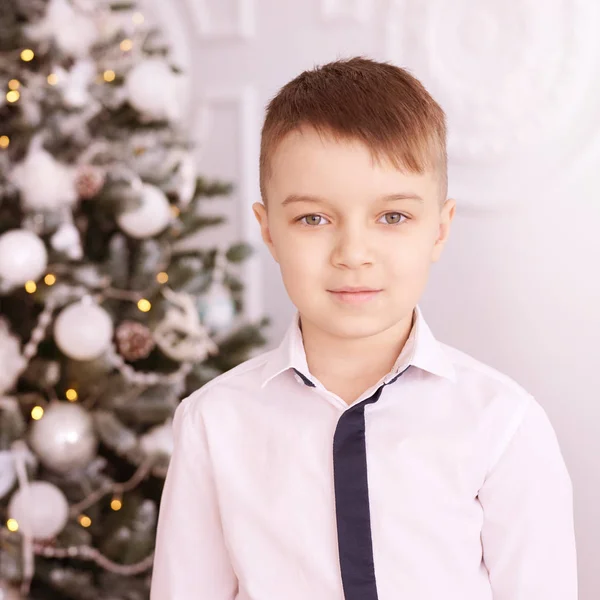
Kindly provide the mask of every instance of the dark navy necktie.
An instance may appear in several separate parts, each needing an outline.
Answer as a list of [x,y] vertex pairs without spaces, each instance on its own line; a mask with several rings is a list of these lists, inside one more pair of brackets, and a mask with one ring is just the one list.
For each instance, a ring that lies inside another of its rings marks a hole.
[[[404,370],[387,383],[381,385],[371,396],[346,410],[339,419],[334,436],[333,445],[333,464],[336,514],[340,568],[345,600],[378,600],[374,566],[368,484],[365,430],[365,406],[379,400],[384,387],[396,381],[406,371]],[[307,386],[316,387],[308,378],[296,371]]]

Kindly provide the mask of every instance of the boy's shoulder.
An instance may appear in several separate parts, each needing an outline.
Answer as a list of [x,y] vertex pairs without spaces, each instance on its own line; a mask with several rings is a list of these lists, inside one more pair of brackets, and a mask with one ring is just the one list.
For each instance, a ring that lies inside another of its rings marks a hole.
[[273,349],[259,354],[243,362],[214,378],[193,392],[182,401],[186,411],[191,408],[215,401],[221,401],[225,398],[236,398],[246,397],[259,390],[261,385],[263,367],[277,349]]
[[452,363],[456,374],[455,385],[459,386],[461,398],[468,400],[482,408],[487,408],[493,403],[510,414],[523,416],[526,408],[537,403],[533,395],[512,377],[465,352],[447,344],[438,342],[444,353]]
[[467,353],[457,348],[444,343],[438,342],[440,346],[451,361],[457,372],[457,379],[471,379],[476,378],[482,381],[488,381],[491,385],[495,385],[501,387],[506,386],[507,389],[517,393],[527,393],[523,387],[508,375]]

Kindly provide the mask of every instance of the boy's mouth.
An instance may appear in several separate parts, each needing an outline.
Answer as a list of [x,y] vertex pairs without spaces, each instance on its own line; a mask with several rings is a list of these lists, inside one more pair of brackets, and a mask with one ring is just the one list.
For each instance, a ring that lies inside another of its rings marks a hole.
[[347,286],[345,287],[328,290],[336,300],[345,303],[349,303],[353,304],[365,302],[374,298],[383,290],[364,287],[353,287]]

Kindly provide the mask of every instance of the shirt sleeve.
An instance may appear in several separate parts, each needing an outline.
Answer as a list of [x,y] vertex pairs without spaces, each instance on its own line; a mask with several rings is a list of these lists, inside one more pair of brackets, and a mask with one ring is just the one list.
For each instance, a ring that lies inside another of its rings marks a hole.
[[530,600],[537,597],[546,600],[577,600],[578,593],[575,536],[574,532],[572,483],[560,450],[555,432],[543,408],[531,397],[522,418],[504,451],[486,478],[479,492],[479,500],[483,509],[482,541],[484,562],[488,571],[494,600]]
[[190,411],[189,396],[176,409],[173,422],[174,447],[162,494],[158,522],[155,555],[150,596],[151,600],[195,600],[199,598],[209,598],[213,600],[233,600],[237,594],[237,580],[231,565],[224,539],[214,485],[213,475],[205,438],[204,424],[198,411]]

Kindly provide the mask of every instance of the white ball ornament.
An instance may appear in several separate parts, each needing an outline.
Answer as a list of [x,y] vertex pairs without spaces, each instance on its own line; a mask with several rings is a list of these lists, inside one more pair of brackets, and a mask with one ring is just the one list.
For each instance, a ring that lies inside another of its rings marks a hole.
[[47,407],[42,418],[32,423],[29,440],[30,444],[44,466],[53,471],[64,474],[87,466],[96,455],[98,441],[95,432],[92,418],[86,409],[77,404],[55,401]]
[[49,0],[46,4],[45,16],[38,21],[25,27],[26,34],[32,39],[45,42],[51,37],[62,52],[78,58],[83,55],[87,55],[99,37],[99,30],[95,18],[79,9],[74,5],[82,3],[73,3],[66,0]]
[[49,482],[41,481],[32,481],[26,489],[21,488],[12,496],[8,508],[8,516],[18,522],[20,531],[30,535],[37,540],[43,540],[55,537],[62,531],[68,519],[69,507],[66,497],[59,488]]
[[129,103],[138,111],[151,118],[160,120],[164,119],[171,120],[179,119],[181,112],[181,79],[171,69],[165,60],[157,58],[150,58],[139,63],[131,69],[126,79],[125,86]]
[[25,159],[15,166],[10,176],[12,182],[19,188],[22,207],[29,211],[58,211],[66,207],[71,207],[78,199],[75,184],[76,171],[74,167],[62,163],[56,160],[53,155],[44,149],[41,136],[37,136],[32,139]]
[[45,245],[39,237],[32,232],[24,229],[14,229],[6,232],[0,236],[0,278],[13,285],[22,285],[31,280],[38,280],[46,269],[48,257]]
[[54,327],[54,338],[61,351],[66,355],[75,360],[92,360],[102,355],[110,345],[113,335],[113,324],[110,315],[102,308],[96,304],[83,302],[74,303],[64,308],[57,318]]
[[119,226],[125,233],[134,238],[138,239],[149,238],[162,232],[168,225],[172,219],[172,215],[169,202],[164,193],[157,187],[150,184],[143,184],[140,204],[131,210],[121,213],[117,218],[117,222]]

